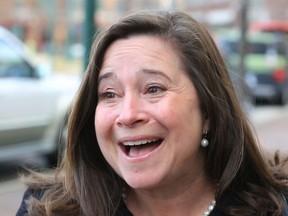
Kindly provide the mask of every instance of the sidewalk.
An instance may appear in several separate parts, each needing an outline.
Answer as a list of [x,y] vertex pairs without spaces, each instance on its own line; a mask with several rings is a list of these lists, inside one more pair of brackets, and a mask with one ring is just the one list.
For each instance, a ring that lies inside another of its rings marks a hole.
[[251,112],[249,115],[251,120],[253,124],[258,126],[266,124],[272,121],[274,122],[275,121],[280,120],[278,119],[288,118],[288,105],[284,106],[267,106],[257,107],[251,110]]
[[259,140],[261,146],[264,152],[270,154],[274,154],[277,150],[283,155],[288,154],[288,105],[284,106],[274,107],[264,107],[260,109],[255,113],[251,115],[251,121],[255,127],[257,136]]
[[3,216],[14,216],[20,205],[25,189],[24,185],[22,185],[17,179],[6,182],[0,184],[0,215]]

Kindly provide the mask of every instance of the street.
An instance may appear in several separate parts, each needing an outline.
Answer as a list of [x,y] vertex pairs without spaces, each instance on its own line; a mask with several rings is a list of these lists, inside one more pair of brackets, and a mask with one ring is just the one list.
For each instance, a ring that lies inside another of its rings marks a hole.
[[[288,129],[288,105],[283,107],[279,106],[263,105],[265,106],[257,106],[253,109],[249,118],[251,122],[255,127],[256,135],[258,138],[260,143],[260,147],[263,149],[263,153],[267,156],[269,160],[273,161],[274,153],[279,150],[280,159],[287,155],[288,155],[288,135],[287,137]],[[33,167],[45,167],[45,162],[42,158],[35,156],[27,158],[23,161],[12,160],[8,162],[4,163],[0,163],[0,208],[1,216],[11,216],[15,214],[20,204],[25,187],[21,184],[17,178],[17,173],[20,169],[18,164],[26,164],[29,166],[33,165]]]
[[25,190],[25,186],[19,181],[17,177],[19,173],[24,169],[20,168],[23,166],[30,168],[37,168],[46,167],[46,161],[42,158],[38,156],[32,155],[27,158],[20,160],[14,160],[8,161],[4,163],[0,163],[0,216],[11,216],[15,215],[18,208],[21,202],[22,197]]

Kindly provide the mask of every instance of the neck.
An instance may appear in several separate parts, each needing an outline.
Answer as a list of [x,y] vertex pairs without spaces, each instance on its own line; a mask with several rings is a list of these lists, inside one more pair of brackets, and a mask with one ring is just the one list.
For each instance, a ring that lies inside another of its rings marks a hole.
[[207,211],[209,207],[212,208],[211,202],[215,199],[215,192],[214,188],[211,183],[205,182],[195,182],[192,184],[184,184],[180,186],[175,186],[167,188],[167,190],[163,189],[145,189],[141,190],[128,188],[126,192],[126,196],[127,206],[130,211],[135,215],[139,216],[166,215],[197,215],[201,216]]

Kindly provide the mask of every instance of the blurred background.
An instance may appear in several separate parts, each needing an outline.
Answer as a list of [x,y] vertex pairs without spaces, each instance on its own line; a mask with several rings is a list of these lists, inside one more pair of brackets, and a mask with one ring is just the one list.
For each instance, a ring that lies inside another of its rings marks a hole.
[[0,209],[1,215],[14,215],[20,203],[25,188],[17,178],[17,174],[22,171],[23,165],[39,170],[55,166],[65,142],[67,117],[71,104],[79,86],[87,65],[92,42],[97,32],[115,22],[122,16],[135,10],[160,8],[181,10],[187,12],[206,26],[211,33],[225,60],[232,80],[242,106],[254,128],[264,154],[268,157],[272,165],[281,168],[279,163],[287,158],[288,139],[287,135],[288,119],[288,0],[148,0],[53,0],[49,1],[39,0],[0,0]]
[[[140,0],[136,1],[128,0],[55,0],[51,1],[35,0],[0,0],[0,25],[4,26],[10,30],[20,38],[33,52],[37,53],[37,57],[48,58],[54,71],[61,72],[76,73],[83,70],[81,63],[83,59],[85,44],[85,29],[87,22],[91,22],[91,13],[87,10],[93,10],[94,31],[111,24],[124,14],[134,10],[152,8],[163,8],[184,10],[193,15],[196,19],[205,24],[211,29],[226,27],[230,28],[234,27],[239,28],[249,26],[257,21],[270,20],[288,20],[288,14],[287,10],[288,2],[285,0],[212,0]],[[243,23],[243,19],[246,19],[247,24]],[[65,67],[69,62],[70,68]],[[92,28],[92,23],[89,23],[90,27]]]

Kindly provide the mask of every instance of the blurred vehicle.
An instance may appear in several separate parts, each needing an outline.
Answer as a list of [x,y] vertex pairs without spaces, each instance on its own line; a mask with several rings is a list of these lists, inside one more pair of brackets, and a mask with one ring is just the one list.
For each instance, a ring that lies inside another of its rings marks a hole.
[[61,128],[65,121],[64,119],[68,112],[74,96],[78,88],[80,80],[80,76],[72,75],[64,75],[49,73],[43,69],[42,65],[36,66],[27,53],[27,48],[21,41],[5,28],[0,27],[0,161],[11,159],[16,159],[29,154],[34,153],[46,156],[50,163],[56,163],[59,146],[59,136],[61,136]]
[[252,24],[251,22],[250,29],[253,31],[262,31],[267,32],[284,33],[288,33],[288,21],[286,20],[263,20],[259,21],[260,20],[256,21],[255,20]]
[[253,108],[254,108],[253,97],[249,88],[246,83],[244,78],[243,78],[239,72],[239,68],[234,65],[231,65],[230,57],[229,54],[230,54],[227,49],[225,42],[227,41],[223,40],[222,36],[217,33],[214,32],[213,37],[216,44],[219,49],[227,67],[229,74],[229,76],[232,82],[237,97],[240,103],[243,110],[249,115]]
[[[270,102],[281,104],[286,104],[288,100],[288,85],[287,66],[288,62],[287,45],[283,36],[267,32],[249,31],[246,38],[247,42],[245,49],[245,53],[246,53],[244,61],[245,69],[245,82],[251,94],[255,100],[261,99],[262,100],[266,100]],[[240,32],[236,30],[225,30],[217,32],[217,36],[223,51],[231,67],[237,70],[240,61],[239,46]]]

